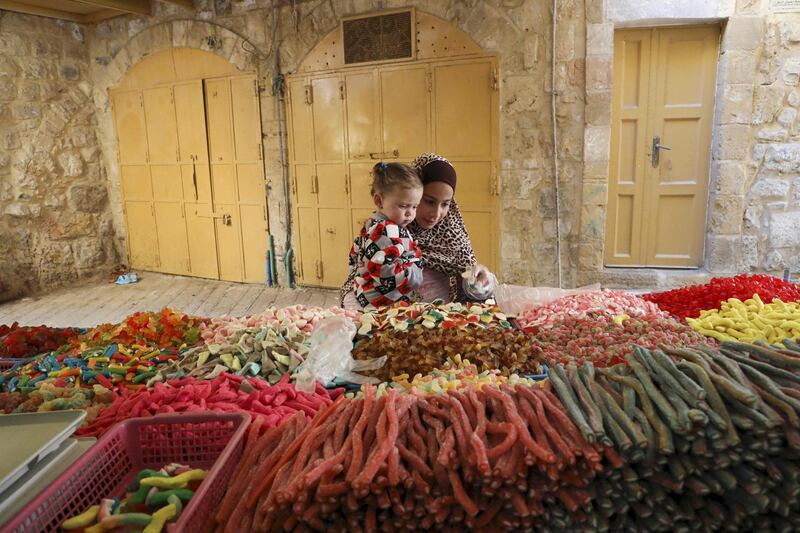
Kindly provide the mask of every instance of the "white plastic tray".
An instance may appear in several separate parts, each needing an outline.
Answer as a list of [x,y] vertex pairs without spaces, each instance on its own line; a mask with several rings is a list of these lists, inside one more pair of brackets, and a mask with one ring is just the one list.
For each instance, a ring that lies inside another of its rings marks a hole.
[[0,525],[11,519],[29,502],[54,481],[96,442],[96,438],[67,438],[58,449],[36,464],[22,477],[0,494]]
[[58,448],[75,430],[86,416],[86,411],[73,410],[61,411],[13,414],[0,416],[0,487],[0,494],[31,469],[34,464]]

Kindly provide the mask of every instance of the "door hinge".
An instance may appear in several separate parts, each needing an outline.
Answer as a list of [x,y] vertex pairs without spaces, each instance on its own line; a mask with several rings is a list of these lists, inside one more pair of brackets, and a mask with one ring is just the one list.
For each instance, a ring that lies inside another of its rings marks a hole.
[[264,217],[264,220],[267,221],[267,209],[265,204],[262,204],[263,213]]
[[427,90],[428,92],[432,92],[433,86],[433,76],[431,72],[427,72],[426,75],[426,80]]
[[181,161],[180,148],[178,147],[176,147],[176,162],[180,162]]
[[349,194],[350,190],[349,175],[347,172],[345,175],[345,193],[348,194]]
[[300,279],[304,279],[304,273],[303,262],[299,260],[295,260],[294,262],[296,265],[296,269],[298,273]]
[[498,196],[500,191],[498,190],[500,189],[497,171],[496,166],[492,165],[491,175],[490,188],[490,195]]
[[170,97],[170,103],[173,104],[174,104],[174,97],[173,90],[171,87],[169,91]]
[[322,280],[323,278],[323,264],[321,260],[317,260],[316,263],[316,275],[317,279]]
[[185,218],[185,204],[182,203],[181,206],[181,214],[182,218]]
[[146,163],[150,163],[149,152],[149,150],[146,150],[145,157]]
[[263,143],[258,143],[258,144],[257,148],[259,161],[263,160]]
[[498,67],[495,67],[492,71],[490,89],[494,91],[498,91],[499,89],[499,71]]
[[313,85],[309,84],[304,86],[305,92],[305,103],[309,105],[313,104]]
[[253,80],[254,86],[254,95],[257,99],[259,95],[259,88],[257,79],[255,79]]
[[139,95],[139,99],[140,107],[144,108],[143,107],[143,96],[141,92]]
[[318,176],[316,175],[312,175],[311,178],[312,179],[311,186],[311,192],[315,194],[319,193],[318,184]]
[[341,81],[339,85],[340,97],[340,99],[345,100],[346,98],[346,92],[345,85],[343,81]]
[[297,181],[296,176],[292,176],[290,180],[291,193],[294,195],[297,191]]

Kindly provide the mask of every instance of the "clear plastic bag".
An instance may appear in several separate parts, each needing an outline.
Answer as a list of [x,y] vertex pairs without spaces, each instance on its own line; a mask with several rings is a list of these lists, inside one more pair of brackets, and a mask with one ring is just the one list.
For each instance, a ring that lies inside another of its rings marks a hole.
[[498,283],[496,278],[493,273],[487,271],[488,275],[487,280],[483,283],[479,283],[477,279],[478,273],[483,267],[476,264],[461,274],[462,280],[462,288],[465,294],[469,299],[477,301],[482,301],[494,296]]
[[574,289],[564,289],[548,287],[529,287],[505,284],[501,284],[495,292],[495,300],[502,311],[509,315],[518,315],[529,309],[543,305],[566,296],[598,291],[602,288],[599,283]]
[[360,375],[355,372],[378,369],[386,363],[387,356],[369,360],[359,361],[352,359],[353,339],[357,330],[356,324],[351,320],[345,317],[336,316],[321,320],[315,327],[310,337],[310,351],[304,362],[295,370],[294,378],[297,389],[307,392],[313,392],[315,388],[315,382],[320,381],[322,385],[328,385],[336,378],[353,383],[378,383],[379,379]]

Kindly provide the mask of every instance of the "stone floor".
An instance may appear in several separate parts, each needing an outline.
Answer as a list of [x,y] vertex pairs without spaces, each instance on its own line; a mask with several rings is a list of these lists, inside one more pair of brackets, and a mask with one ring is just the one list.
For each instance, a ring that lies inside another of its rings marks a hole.
[[242,316],[261,312],[271,306],[283,307],[296,304],[302,304],[327,307],[338,304],[338,291],[319,289],[290,289],[270,288],[257,284],[245,284],[144,272],[140,276],[140,281],[136,284],[120,286],[105,281],[95,281],[57,290],[40,296],[24,298],[0,304],[0,324],[9,324],[17,321],[23,325],[35,325],[89,327],[106,322],[118,322],[131,313],[142,310],[157,310],[166,307],[201,316],[217,316],[221,315]]

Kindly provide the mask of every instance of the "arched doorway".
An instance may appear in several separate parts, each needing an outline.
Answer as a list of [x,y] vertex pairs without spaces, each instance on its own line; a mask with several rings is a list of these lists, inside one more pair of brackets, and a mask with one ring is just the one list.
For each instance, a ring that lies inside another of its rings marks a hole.
[[150,55],[132,67],[117,87],[110,90],[119,151],[119,167],[124,206],[129,261],[134,268],[232,281],[264,282],[268,232],[259,104],[255,73],[241,73],[232,64],[212,53],[190,48],[172,48]]
[[[419,11],[405,9],[347,19],[319,43],[302,62],[297,74],[288,77],[287,120],[289,136],[295,246],[298,256],[298,282],[310,286],[339,287],[347,275],[347,255],[354,235],[374,209],[369,193],[370,169],[379,160],[409,162],[423,152],[436,152],[450,159],[459,174],[457,198],[479,261],[495,270],[499,253],[499,114],[497,56],[483,52],[467,35],[447,21]],[[408,16],[409,54],[399,59],[384,59],[373,49],[367,61],[349,61],[345,42],[358,42],[360,54],[371,46],[365,43],[374,27],[398,27],[395,16]],[[362,20],[365,35],[351,35],[347,31],[357,31]],[[393,18],[388,23],[367,18]]]

